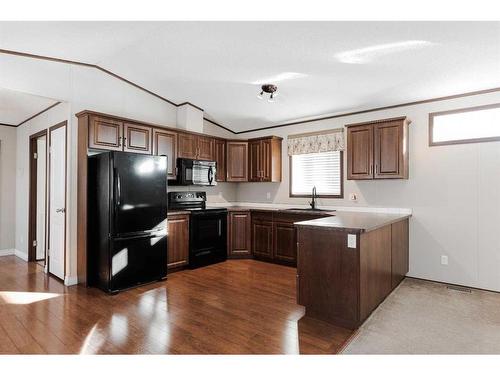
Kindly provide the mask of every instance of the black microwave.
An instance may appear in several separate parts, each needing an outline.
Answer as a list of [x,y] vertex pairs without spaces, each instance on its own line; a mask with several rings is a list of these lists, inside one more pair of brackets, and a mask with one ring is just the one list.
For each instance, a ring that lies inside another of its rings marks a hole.
[[181,158],[177,158],[177,185],[194,185],[213,186],[217,185],[216,178],[216,161],[205,161]]

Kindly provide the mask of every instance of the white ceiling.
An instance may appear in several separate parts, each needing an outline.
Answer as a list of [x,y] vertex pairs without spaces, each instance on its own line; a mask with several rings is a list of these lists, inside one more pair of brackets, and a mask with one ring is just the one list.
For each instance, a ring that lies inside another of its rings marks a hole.
[[16,126],[30,117],[56,103],[56,101],[51,99],[15,91],[0,88],[0,124],[16,125]]
[[[500,22],[156,22],[0,22],[0,48],[80,61],[99,65],[178,103],[188,101],[205,109],[205,116],[237,131],[277,124],[300,118],[390,105],[500,86]],[[275,104],[256,99],[261,81],[278,84],[279,95]],[[359,49],[358,53],[347,56],[343,53]],[[408,42],[407,48],[401,48],[401,42]]]

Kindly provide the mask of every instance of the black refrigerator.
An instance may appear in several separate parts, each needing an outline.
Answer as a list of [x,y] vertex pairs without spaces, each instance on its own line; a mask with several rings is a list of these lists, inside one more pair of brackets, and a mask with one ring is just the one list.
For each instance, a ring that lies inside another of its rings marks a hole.
[[96,286],[107,292],[112,293],[141,284],[163,279],[167,276],[167,156],[155,156],[121,152],[104,152],[88,157],[88,241],[87,252],[88,286]]

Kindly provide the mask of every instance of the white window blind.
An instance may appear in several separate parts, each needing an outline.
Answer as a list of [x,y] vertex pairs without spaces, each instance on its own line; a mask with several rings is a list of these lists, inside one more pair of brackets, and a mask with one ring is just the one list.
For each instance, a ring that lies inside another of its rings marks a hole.
[[310,195],[314,186],[316,187],[318,195],[326,195],[341,196],[341,151],[332,151],[328,152],[313,153],[294,155],[291,156],[292,172],[291,195]]

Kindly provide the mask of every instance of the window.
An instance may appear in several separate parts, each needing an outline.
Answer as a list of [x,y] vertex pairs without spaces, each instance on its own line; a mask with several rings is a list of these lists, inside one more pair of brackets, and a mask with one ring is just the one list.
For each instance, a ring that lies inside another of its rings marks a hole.
[[329,151],[331,152],[312,153],[289,156],[291,165],[290,169],[291,173],[290,180],[290,197],[310,196],[312,192],[312,188],[316,186],[318,196],[337,198],[342,198],[343,194],[342,151]]
[[500,141],[500,104],[491,105],[441,112],[431,113],[429,116],[429,146],[452,144],[469,143],[491,141]]

